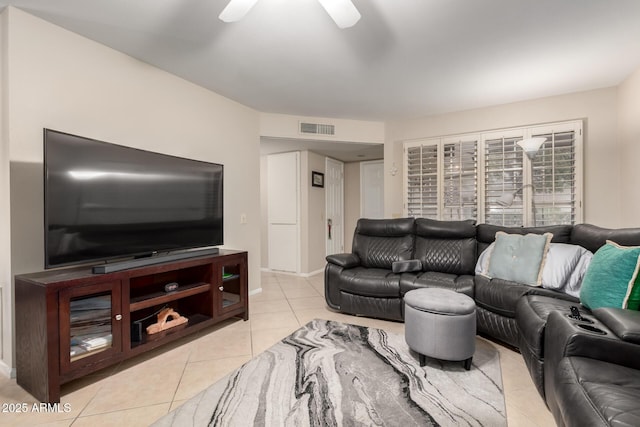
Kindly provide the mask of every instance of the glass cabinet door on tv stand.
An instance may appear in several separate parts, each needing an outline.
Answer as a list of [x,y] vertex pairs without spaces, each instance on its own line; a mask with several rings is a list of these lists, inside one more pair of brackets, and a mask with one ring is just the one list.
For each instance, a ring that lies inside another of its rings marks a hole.
[[62,375],[86,365],[92,365],[109,358],[121,352],[121,338],[122,326],[121,299],[119,281],[66,289],[60,293],[60,368]]
[[241,257],[237,257],[237,262],[230,260],[226,262],[221,266],[217,296],[216,301],[217,309],[216,311],[219,317],[226,317],[231,314],[241,311],[245,311],[245,316],[248,317],[246,313],[247,295],[247,287],[244,282],[247,280],[246,267],[246,260],[243,261]]

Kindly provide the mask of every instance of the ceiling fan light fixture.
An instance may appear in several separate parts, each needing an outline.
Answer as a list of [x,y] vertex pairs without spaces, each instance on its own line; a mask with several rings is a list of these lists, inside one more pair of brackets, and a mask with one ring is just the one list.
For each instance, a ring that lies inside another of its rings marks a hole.
[[236,22],[242,19],[251,9],[255,4],[258,0],[230,0],[226,7],[222,11],[219,16],[219,19],[226,23],[232,22]]
[[323,7],[339,28],[343,29],[351,27],[357,23],[361,17],[359,12],[350,0],[318,0]]

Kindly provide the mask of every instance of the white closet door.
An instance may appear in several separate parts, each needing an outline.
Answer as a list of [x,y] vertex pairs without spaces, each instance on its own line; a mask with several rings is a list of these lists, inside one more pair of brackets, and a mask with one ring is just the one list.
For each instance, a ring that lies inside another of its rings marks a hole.
[[268,222],[269,226],[268,235],[269,269],[290,272],[300,272],[299,251],[300,246],[299,239],[300,167],[300,157],[299,152],[268,155],[267,162]]
[[384,166],[383,161],[373,161],[369,162],[361,162],[361,218],[381,219],[384,218]]

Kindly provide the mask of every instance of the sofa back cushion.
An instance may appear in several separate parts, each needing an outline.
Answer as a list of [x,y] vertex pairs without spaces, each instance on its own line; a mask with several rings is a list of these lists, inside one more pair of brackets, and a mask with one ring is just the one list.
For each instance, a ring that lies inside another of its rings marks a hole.
[[612,229],[604,228],[589,224],[578,224],[573,227],[571,235],[571,243],[579,245],[594,253],[605,244],[608,239],[620,245],[627,246],[640,246],[640,228],[634,228]]
[[422,262],[422,271],[429,271],[461,275],[466,274],[473,274],[476,262],[476,232],[475,221],[471,220],[457,221],[442,221],[420,218],[416,220],[416,237],[414,257]]
[[414,218],[402,218],[400,219],[384,219],[380,220],[368,219],[359,219],[356,228],[354,235],[352,252],[359,257],[363,267],[374,268],[392,269],[393,261],[411,260],[413,256],[414,234]]
[[530,234],[538,234],[553,233],[552,243],[571,243],[572,225],[556,225],[540,227],[509,227],[486,224],[479,224],[477,227],[478,254],[481,254],[489,245],[495,241],[496,232],[502,231],[508,234],[519,234],[523,235]]

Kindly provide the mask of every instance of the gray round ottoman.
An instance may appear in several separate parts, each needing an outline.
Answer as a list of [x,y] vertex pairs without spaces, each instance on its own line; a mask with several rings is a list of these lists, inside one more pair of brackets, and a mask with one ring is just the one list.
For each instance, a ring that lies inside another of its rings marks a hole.
[[409,291],[404,295],[405,311],[405,339],[409,347],[420,355],[420,365],[424,366],[426,362],[425,356],[447,361],[463,361],[465,369],[469,370],[475,349],[476,322],[475,303],[473,299],[466,295],[450,290],[438,288],[422,288]]

